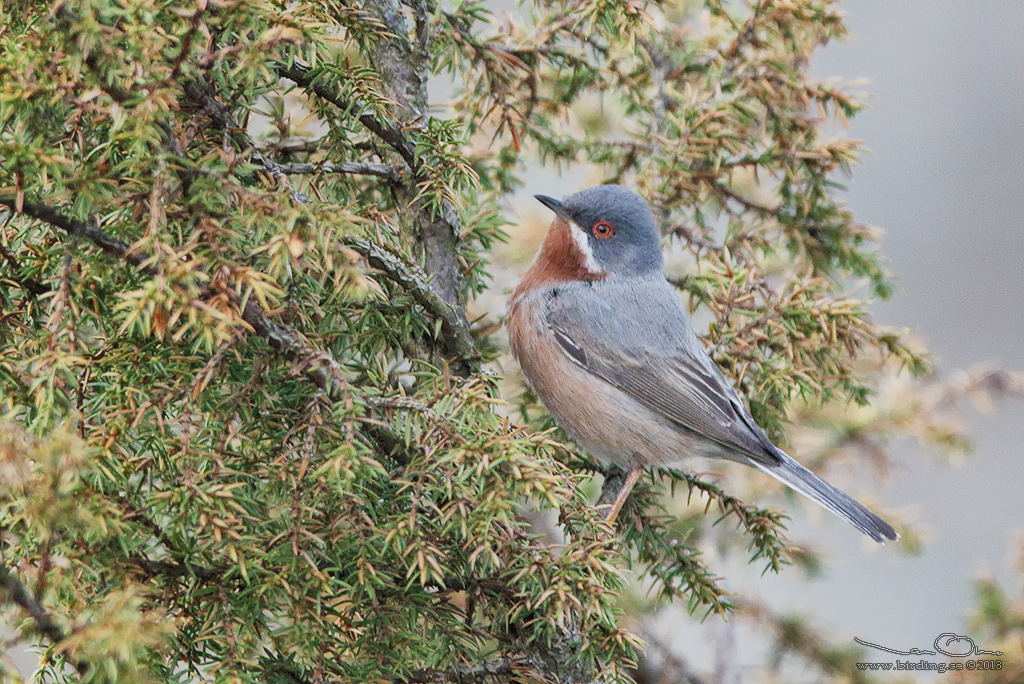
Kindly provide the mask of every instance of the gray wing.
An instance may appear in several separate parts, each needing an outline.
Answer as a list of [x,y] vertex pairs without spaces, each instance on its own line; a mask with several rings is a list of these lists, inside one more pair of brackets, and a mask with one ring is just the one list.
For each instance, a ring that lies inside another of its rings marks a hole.
[[702,344],[694,334],[677,295],[663,278],[653,280],[619,283],[571,284],[553,292],[548,301],[546,321],[558,344],[572,361],[620,390],[652,411],[661,415],[682,430],[698,434],[732,451],[738,452],[764,466],[776,466],[781,462],[778,452],[754,421],[729,382],[708,356]]

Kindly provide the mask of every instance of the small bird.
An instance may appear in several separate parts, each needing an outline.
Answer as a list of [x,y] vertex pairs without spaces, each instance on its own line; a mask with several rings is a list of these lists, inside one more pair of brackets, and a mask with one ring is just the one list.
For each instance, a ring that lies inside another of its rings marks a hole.
[[879,543],[900,538],[892,526],[846,494],[820,478],[771,443],[696,336],[676,291],[665,279],[657,228],[646,200],[619,185],[601,185],[574,194],[561,201],[540,194],[535,197],[556,214],[533,265],[523,277],[510,300],[507,319],[511,349],[531,385],[555,419],[578,444],[598,458],[628,468],[628,478],[607,516],[613,521],[644,469],[676,463],[688,455],[728,459],[759,469],[852,523],[855,527]]

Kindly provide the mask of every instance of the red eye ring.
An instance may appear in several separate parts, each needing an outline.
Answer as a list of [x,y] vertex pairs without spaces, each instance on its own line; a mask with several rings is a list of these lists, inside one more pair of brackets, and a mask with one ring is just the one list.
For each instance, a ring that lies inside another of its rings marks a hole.
[[592,229],[593,234],[600,239],[608,239],[615,235],[615,229],[609,222],[602,220],[595,223]]

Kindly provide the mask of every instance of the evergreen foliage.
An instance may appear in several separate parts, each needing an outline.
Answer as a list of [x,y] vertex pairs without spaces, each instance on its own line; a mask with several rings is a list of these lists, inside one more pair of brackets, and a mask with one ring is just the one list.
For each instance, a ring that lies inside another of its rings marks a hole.
[[[567,448],[526,391],[514,412],[501,404],[493,366],[503,350],[493,314],[472,322],[465,309],[488,287],[493,247],[506,239],[504,206],[534,159],[557,168],[586,165],[606,181],[627,183],[652,200],[669,249],[689,254],[692,274],[678,283],[694,309],[707,313],[713,356],[747,396],[758,420],[779,439],[787,416],[801,406],[868,403],[882,361],[921,373],[926,361],[898,335],[872,324],[864,306],[892,289],[869,228],[857,222],[836,197],[839,179],[857,160],[857,143],[821,133],[827,117],[852,117],[861,106],[848,92],[810,79],[805,68],[814,49],[844,33],[840,12],[827,0],[760,0],[753,5],[573,0],[524,6],[518,19],[502,19],[481,2],[166,0],[59,0],[5,3],[0,30],[0,578],[20,637],[40,644],[46,681],[262,682],[627,681],[641,641],[623,626],[620,598],[626,584],[651,588],[653,601],[684,601],[697,615],[734,608],[699,551],[709,531],[719,529],[767,569],[809,560],[783,537],[784,516],[680,471],[662,471],[638,488],[614,530],[602,521],[589,484],[601,467]],[[681,520],[665,513],[657,495],[680,484],[702,508]],[[457,87],[449,106],[429,106],[427,80]],[[824,426],[841,437],[869,429],[832,421]]]

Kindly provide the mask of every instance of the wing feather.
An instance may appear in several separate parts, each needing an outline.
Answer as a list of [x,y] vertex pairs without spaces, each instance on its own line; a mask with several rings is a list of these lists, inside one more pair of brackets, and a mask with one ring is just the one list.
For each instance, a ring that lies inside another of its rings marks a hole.
[[567,297],[555,290],[547,302],[546,320],[559,346],[573,362],[602,379],[684,431],[701,436],[722,447],[722,456],[743,460],[769,474],[847,520],[877,541],[900,538],[891,525],[775,447],[755,422],[732,386],[712,361],[690,327],[688,318],[671,286],[662,279],[658,282],[574,284],[565,286]]
[[652,411],[662,416],[684,431],[698,434],[730,450],[739,452],[767,467],[780,463],[775,448],[754,421],[730,383],[712,361],[690,327],[678,298],[667,284],[653,303],[646,297],[646,306],[614,310],[608,301],[630,301],[629,293],[608,292],[609,285],[603,284],[599,287],[583,285],[569,297],[556,295],[548,304],[547,323],[560,347],[572,361],[620,390]]

